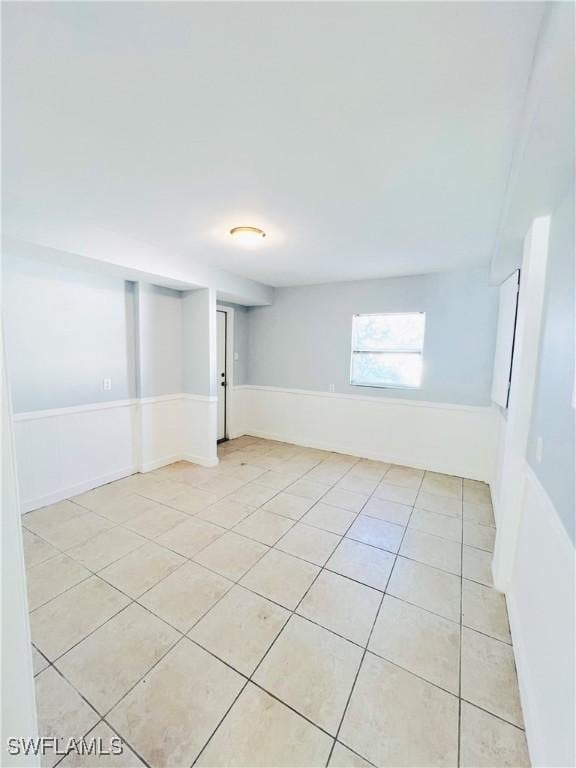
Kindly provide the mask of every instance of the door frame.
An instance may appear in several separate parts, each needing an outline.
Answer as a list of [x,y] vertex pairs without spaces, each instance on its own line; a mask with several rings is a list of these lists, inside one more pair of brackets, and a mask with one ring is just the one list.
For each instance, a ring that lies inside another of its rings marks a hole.
[[226,376],[225,399],[225,424],[224,437],[217,442],[222,442],[228,440],[231,431],[232,417],[233,413],[232,402],[233,400],[232,391],[234,376],[234,308],[217,304],[216,307],[217,312],[224,312],[226,315],[226,337],[225,341],[226,347]]

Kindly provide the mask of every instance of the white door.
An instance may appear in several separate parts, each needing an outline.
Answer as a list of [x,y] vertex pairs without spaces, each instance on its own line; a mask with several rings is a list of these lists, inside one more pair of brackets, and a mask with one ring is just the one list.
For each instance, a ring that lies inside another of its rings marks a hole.
[[227,318],[227,313],[223,311],[217,310],[217,367],[218,389],[218,431],[217,436],[218,440],[222,440],[226,438],[226,399],[227,381],[226,358]]

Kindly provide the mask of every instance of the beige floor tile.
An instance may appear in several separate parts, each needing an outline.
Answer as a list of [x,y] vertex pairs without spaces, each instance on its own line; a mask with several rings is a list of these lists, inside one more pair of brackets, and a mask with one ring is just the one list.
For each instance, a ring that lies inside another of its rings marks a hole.
[[284,702],[335,736],[363,654],[361,648],[317,625],[293,615],[253,676],[254,681]]
[[183,512],[190,515],[194,515],[202,510],[218,501],[218,495],[198,488],[187,487],[171,499],[170,505]]
[[319,502],[312,507],[301,519],[301,522],[337,534],[343,535],[347,530],[356,517],[356,513]]
[[188,519],[156,538],[156,543],[173,551],[187,558],[191,558],[225,533],[225,529],[207,522],[198,518]]
[[320,483],[301,478],[286,488],[286,492],[292,495],[309,499],[315,502],[321,498],[330,490],[331,486],[327,484]]
[[312,500],[283,492],[278,494],[264,504],[263,509],[267,511],[287,517],[293,520],[298,520],[315,504]]
[[301,558],[320,566],[324,565],[342,538],[336,534],[297,522],[281,539],[276,545],[276,549]]
[[189,519],[185,513],[157,503],[156,505],[126,521],[125,527],[148,539],[153,539],[162,534],[170,530],[179,524]]
[[[268,482],[274,482],[276,486],[265,485],[262,483],[266,482],[267,475],[273,473],[265,473],[258,477],[256,482],[245,485],[229,496],[229,500],[254,508],[260,507],[277,494],[278,490],[276,487],[279,481],[277,475],[282,473],[274,473],[273,480],[268,480]],[[292,475],[287,485],[294,481]]]
[[234,586],[195,626],[188,634],[194,640],[246,676],[250,676],[290,616],[288,611],[272,602],[239,586]]
[[221,499],[236,491],[245,485],[246,481],[240,479],[232,476],[222,476],[218,477],[214,477],[196,486],[200,489],[208,492]]
[[336,488],[350,491],[367,496],[371,495],[378,484],[380,477],[368,476],[356,473],[352,470],[336,483]]
[[125,478],[124,481],[119,481],[95,488],[78,496],[72,498],[73,503],[80,505],[85,508],[95,511],[111,502],[131,493],[136,486],[142,479],[143,475],[135,475],[129,478]]
[[235,501],[230,497],[220,501],[214,505],[203,510],[197,515],[196,519],[201,519],[224,528],[230,529],[247,517],[254,511],[254,507]]
[[422,510],[415,508],[410,519],[409,525],[409,529],[414,529],[427,534],[431,534],[451,541],[462,542],[462,524],[461,519],[447,515]]
[[179,633],[138,605],[133,603],[108,621],[87,638],[73,648],[56,662],[57,667],[80,693],[103,715],[159,660],[180,637]]
[[457,575],[461,574],[461,543],[425,533],[413,528],[408,527],[400,549],[400,554],[404,556]]
[[91,754],[81,755],[76,751],[70,753],[59,765],[63,768],[145,768],[145,764],[139,759],[126,743],[121,742],[122,754],[114,754],[120,743],[120,737],[104,722],[100,722],[86,735],[86,740],[89,744],[93,738],[106,750],[113,753],[108,755],[99,755]]
[[237,534],[232,531],[229,531],[193,557],[195,561],[233,581],[237,581],[253,567],[268,550],[267,545],[246,538]]
[[426,472],[422,483],[421,490],[435,494],[462,500],[462,482],[461,478],[432,472]]
[[[252,460],[257,463],[258,466],[268,470],[281,470],[287,465],[287,461],[278,457],[267,454],[254,456]],[[235,460],[236,454],[235,454],[232,460]],[[244,459],[249,458],[248,454]]]
[[401,526],[374,518],[362,515],[359,515],[348,531],[346,537],[392,552],[397,552],[404,534],[405,528]]
[[323,498],[323,502],[327,504],[345,509],[352,512],[358,513],[368,500],[368,494],[360,494],[353,491],[346,490],[340,487],[335,487],[326,494]]
[[484,504],[470,503],[465,501],[463,504],[463,513],[464,521],[484,525],[495,526],[495,521],[492,506],[489,504]]
[[463,701],[461,711],[461,732],[460,765],[464,768],[527,768],[531,765],[524,731],[509,724]]
[[418,490],[422,482],[424,475],[424,471],[406,467],[391,466],[384,476],[384,483],[410,488]]
[[37,535],[25,528],[22,528],[23,544],[26,568],[28,569],[45,561],[55,556],[60,554],[60,551]]
[[465,545],[463,549],[462,575],[466,578],[480,583],[486,586],[493,586],[492,567],[493,554],[485,551],[470,547]]
[[384,591],[386,587],[395,559],[394,555],[386,551],[350,539],[344,538],[326,564],[326,568],[337,573],[376,589]]
[[270,546],[274,545],[294,525],[294,521],[282,516],[278,515],[259,509],[254,512],[242,521],[234,528],[234,532],[242,535],[254,540]]
[[391,596],[385,595],[369,644],[370,651],[447,690],[457,696],[459,691],[460,640],[460,625]]
[[485,504],[491,504],[491,495],[489,486],[485,483],[479,481],[469,480],[465,479],[463,485],[463,496],[465,502]]
[[380,592],[339,575],[328,571],[323,571],[308,592],[298,608],[299,614],[360,645],[366,645],[382,596]]
[[67,551],[68,555],[90,570],[96,572],[141,546],[146,544],[147,540],[134,532],[121,526],[116,526],[98,534],[87,541]]
[[307,479],[331,485],[336,484],[346,474],[347,468],[336,468],[324,465],[324,463],[320,463],[308,472]]
[[207,768],[229,768],[233,766],[247,768],[318,768],[325,765],[331,749],[332,739],[326,734],[260,689],[249,683],[238,699],[197,761],[196,766]]
[[[296,481],[303,473],[297,469],[287,470],[282,471],[268,470],[255,481],[257,485],[276,491],[280,491],[285,489]],[[272,497],[270,496],[265,499],[263,503]]]
[[490,526],[478,524],[465,520],[464,524],[463,539],[465,544],[474,547],[490,552],[494,552],[496,529]]
[[121,524],[138,515],[156,506],[158,503],[153,500],[134,493],[128,493],[113,497],[109,501],[98,504],[96,511],[102,516],[116,523]]
[[107,719],[111,726],[130,743],[150,766],[190,766],[245,683],[243,677],[184,637],[112,711]]
[[260,467],[255,464],[248,463],[237,467],[233,467],[230,471],[231,476],[235,477],[245,483],[251,482],[255,480],[260,476],[266,472],[265,468]]
[[445,496],[420,490],[415,503],[415,508],[437,513],[461,518],[463,505],[459,498],[452,498]]
[[175,628],[182,632],[186,632],[232,587],[232,582],[213,572],[193,562],[189,562],[168,576],[139,598],[139,602],[155,614]]
[[300,559],[276,550],[272,549],[243,577],[241,584],[259,594],[270,599],[291,610],[295,608],[319,572],[319,568]]
[[460,621],[461,578],[418,562],[399,557],[396,562],[388,585],[387,592],[401,599],[456,622]]
[[128,604],[129,598],[97,577],[93,576],[78,584],[34,611],[30,615],[32,640],[37,648],[50,660],[54,660],[88,635]]
[[374,497],[372,497],[367,503],[362,510],[362,514],[368,516],[404,526],[408,524],[412,511],[412,507],[404,504]]
[[463,590],[462,601],[462,623],[466,626],[510,644],[511,640],[505,597],[492,588],[464,579],[462,586]]
[[378,766],[453,766],[457,765],[458,737],[458,698],[368,652],[363,662],[340,732],[340,740]]
[[38,674],[49,665],[48,661],[35,647],[31,645],[32,660],[33,666],[33,673],[35,676]]
[[[38,720],[38,732],[41,737],[52,737],[60,740],[60,749],[65,749],[70,738],[81,739],[95,724],[99,719],[98,715],[63,678],[54,668],[50,667],[41,672],[35,679],[37,716]],[[60,755],[55,754],[55,750],[49,750],[42,758],[40,763],[44,766],[51,766],[61,759]]]
[[112,522],[92,512],[73,504],[81,513],[74,511],[73,515],[66,522],[42,525],[37,526],[42,530],[36,531],[39,535],[55,547],[61,550],[65,550],[82,543],[93,537],[98,533],[113,526]]
[[373,498],[377,498],[413,506],[415,500],[418,492],[417,489],[408,488],[390,484],[385,482],[381,482],[374,491]]
[[184,563],[185,559],[179,555],[154,543],[150,542],[142,547],[132,552],[103,569],[99,574],[102,578],[132,598],[137,598]]
[[523,723],[513,651],[511,646],[463,626],[462,635],[462,681],[461,694],[462,698],[522,728]]
[[328,765],[329,768],[369,768],[372,764],[362,758],[338,742],[336,742]]
[[70,501],[65,500],[27,513],[22,516],[22,525],[27,529],[46,539],[45,533],[64,524],[77,519],[87,513],[86,509]]
[[27,572],[26,582],[28,597],[28,610],[33,610],[75,585],[87,578],[91,575],[89,571],[67,555],[59,554],[57,556],[30,568]]

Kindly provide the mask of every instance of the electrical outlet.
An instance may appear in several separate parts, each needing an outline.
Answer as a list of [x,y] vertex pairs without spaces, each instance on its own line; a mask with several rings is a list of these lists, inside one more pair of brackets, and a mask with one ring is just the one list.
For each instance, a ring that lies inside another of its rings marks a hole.
[[543,440],[541,436],[537,436],[536,447],[536,460],[540,463],[541,463],[543,454]]
[[335,385],[333,384],[329,384],[329,391],[330,393],[334,393],[335,389]]
[[112,390],[112,382],[111,378],[104,378],[102,383],[103,389],[104,391],[108,391]]
[[239,356],[238,352],[235,352],[234,355],[234,361],[238,361],[239,360]]

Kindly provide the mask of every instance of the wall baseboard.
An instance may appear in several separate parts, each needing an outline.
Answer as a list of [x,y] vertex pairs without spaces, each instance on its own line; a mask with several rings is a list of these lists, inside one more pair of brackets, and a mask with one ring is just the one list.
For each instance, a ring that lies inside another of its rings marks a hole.
[[186,461],[203,466],[208,468],[215,467],[219,465],[219,461],[218,457],[214,458],[208,458],[192,454],[183,454],[178,460]]
[[232,435],[245,434],[397,464],[406,465],[483,481],[491,481],[493,472],[493,458],[496,442],[496,424],[492,407],[431,403],[362,396],[341,395],[246,385],[234,388],[234,421]]
[[130,467],[119,471],[97,477],[91,479],[66,488],[62,488],[49,494],[34,498],[30,498],[21,502],[21,512],[24,513],[71,498],[91,490],[97,487],[108,484],[132,475],[139,471],[138,467]]
[[544,768],[576,765],[573,734],[576,717],[574,696],[575,667],[574,650],[575,646],[575,550],[552,502],[531,468],[526,464],[521,528],[519,534],[512,583],[506,596],[528,743],[532,765]]

